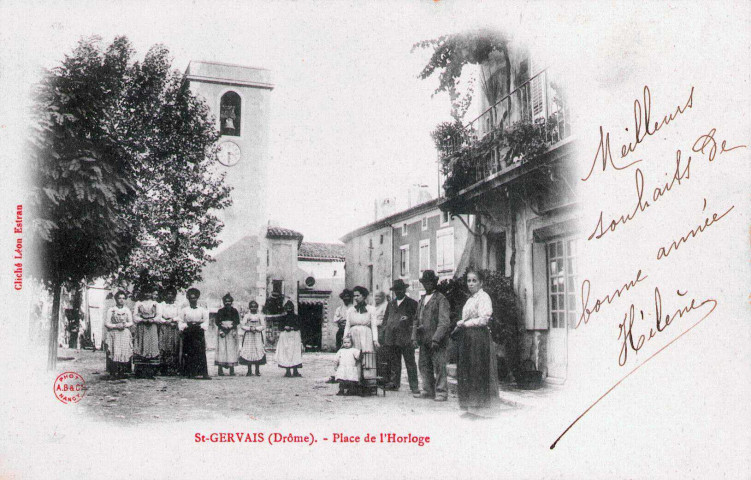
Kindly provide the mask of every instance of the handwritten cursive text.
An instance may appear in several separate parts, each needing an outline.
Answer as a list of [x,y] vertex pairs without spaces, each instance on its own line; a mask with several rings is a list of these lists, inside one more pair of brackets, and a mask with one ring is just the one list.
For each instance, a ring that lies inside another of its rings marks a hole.
[[612,294],[606,294],[603,298],[597,299],[592,307],[589,306],[590,288],[591,288],[590,281],[586,278],[582,283],[581,290],[582,312],[575,328],[578,328],[582,321],[587,324],[591,315],[600,311],[601,308],[612,303],[616,298],[620,298],[623,294],[647,278],[647,275],[642,275],[642,270],[639,269],[634,279],[628,281],[618,288],[614,290]]
[[[692,229],[690,229],[688,233],[680,237],[677,241],[673,241],[667,249],[664,246],[659,248],[656,259],[660,260],[670,255],[671,252],[677,249],[690,238],[694,238],[701,233],[707,228],[723,218],[734,208],[734,205],[718,216],[716,212],[710,217],[706,217],[703,223]],[[704,201],[704,205],[702,209],[702,213],[706,208],[707,203],[705,198]]]
[[[628,143],[621,146],[621,159],[625,158],[636,150],[637,146],[643,142],[647,137],[653,135],[665,126],[669,124],[688,109],[693,107],[693,99],[694,87],[692,86],[687,100],[683,106],[677,106],[674,112],[664,116],[660,122],[651,123],[651,94],[649,87],[645,85],[643,91],[643,105],[638,98],[634,102],[634,141]],[[591,177],[599,160],[602,165],[602,171],[606,170],[608,165],[617,170],[623,170],[643,160],[639,159],[624,165],[618,165],[614,162],[610,146],[610,133],[605,131],[600,125],[600,141],[588,173],[580,180],[587,181]]]

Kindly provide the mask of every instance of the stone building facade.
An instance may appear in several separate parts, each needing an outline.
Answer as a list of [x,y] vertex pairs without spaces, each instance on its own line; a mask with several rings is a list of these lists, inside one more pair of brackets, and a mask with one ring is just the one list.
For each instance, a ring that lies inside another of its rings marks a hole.
[[[523,360],[532,360],[548,381],[561,383],[566,380],[569,349],[578,313],[577,290],[577,259],[580,253],[578,230],[578,201],[574,187],[577,182],[574,172],[574,142],[565,97],[551,69],[539,69],[525,49],[510,45],[508,55],[494,55],[481,67],[487,81],[483,87],[495,86],[495,92],[482,91],[480,115],[463,126],[463,144],[444,145],[441,153],[444,163],[452,167],[444,178],[445,196],[438,205],[441,210],[454,215],[472,214],[476,217],[468,246],[472,263],[480,267],[500,271],[511,279],[523,317],[520,351]],[[544,145],[542,149],[534,149],[513,139],[525,135]],[[483,144],[481,153],[473,148]]]
[[452,218],[438,209],[439,199],[434,199],[420,204],[376,221],[347,234],[341,239],[346,247],[346,261],[347,267],[346,284],[349,289],[359,284],[373,291],[389,292],[394,279],[402,279],[410,286],[407,294],[418,300],[422,290],[419,278],[422,272],[428,268],[436,271],[441,279],[449,279],[467,267],[468,256],[465,252],[469,232],[464,226],[465,222],[473,222],[472,217],[465,215]]

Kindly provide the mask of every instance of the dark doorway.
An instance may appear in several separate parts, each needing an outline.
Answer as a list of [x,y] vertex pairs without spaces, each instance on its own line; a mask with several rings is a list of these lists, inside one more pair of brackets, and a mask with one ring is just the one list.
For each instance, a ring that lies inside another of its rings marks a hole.
[[488,262],[488,267],[490,270],[494,270],[506,276],[505,268],[506,262],[506,235],[504,231],[500,233],[492,233],[488,234],[488,250],[487,254]]
[[317,304],[301,304],[299,306],[299,315],[302,323],[301,332],[302,342],[306,351],[321,351],[322,335],[323,305]]

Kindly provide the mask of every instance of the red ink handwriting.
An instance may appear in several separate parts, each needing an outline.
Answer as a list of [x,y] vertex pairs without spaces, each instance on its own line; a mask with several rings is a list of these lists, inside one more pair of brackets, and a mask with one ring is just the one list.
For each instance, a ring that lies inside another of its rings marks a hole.
[[[643,142],[647,136],[651,136],[670,123],[693,106],[693,99],[694,87],[692,86],[689,96],[683,107],[677,106],[675,112],[664,116],[660,122],[651,123],[651,93],[647,85],[643,90],[643,107],[638,98],[634,102],[634,132],[635,140],[621,146],[621,159],[625,158],[636,150],[637,146]],[[641,161],[640,159],[621,166],[617,165],[613,160],[610,145],[610,132],[605,133],[603,127],[600,125],[600,141],[593,161],[589,171],[582,181],[587,181],[592,175],[599,159],[602,165],[602,171],[605,171],[608,165],[617,170],[623,170]]]
[[[619,225],[624,224],[634,219],[639,212],[643,212],[651,205],[649,201],[644,199],[644,178],[641,169],[637,168],[635,175],[635,184],[637,199],[636,204],[632,212],[622,215],[616,219],[612,219],[606,228],[603,218],[603,211],[600,212],[599,218],[594,230],[588,238],[588,240],[599,239],[609,232],[615,231]],[[672,179],[661,187],[657,187],[653,190],[652,197],[653,202],[657,201],[674,187],[676,183],[680,185],[681,181],[690,179],[690,174],[691,156],[683,165],[681,157],[681,151],[677,150],[675,165],[675,170]]]
[[587,324],[591,315],[600,311],[601,308],[612,303],[616,298],[620,298],[626,290],[628,291],[639,283],[647,278],[647,274],[642,276],[642,270],[639,270],[636,275],[635,278],[625,283],[610,294],[605,295],[603,298],[596,300],[592,308],[589,307],[590,287],[590,281],[586,278],[582,283],[581,290],[582,312],[575,328],[578,328],[582,321]]
[[[688,233],[680,237],[677,241],[673,241],[667,249],[664,246],[659,248],[657,255],[657,259],[660,260],[670,255],[671,252],[677,249],[690,238],[694,238],[701,233],[707,228],[723,218],[734,208],[734,205],[718,216],[716,212],[710,217],[706,217],[703,223],[692,229],[690,229]],[[704,200],[703,212],[706,208],[707,203],[705,198]]]
[[[696,299],[691,299],[690,303],[677,309],[672,314],[667,314],[663,316],[662,297],[659,288],[655,287],[654,293],[655,321],[654,327],[650,327],[648,335],[642,334],[637,336],[635,342],[633,329],[636,318],[634,303],[630,307],[628,313],[625,314],[623,323],[619,324],[619,335],[618,337],[621,341],[621,347],[619,355],[619,365],[623,366],[627,363],[629,350],[636,354],[644,346],[646,342],[651,340],[666,329],[677,318],[681,318],[688,313],[694,310],[698,309],[711,302],[717,302],[714,300],[705,300],[698,304]],[[645,320],[644,311],[640,309],[639,316],[640,320]],[[679,297],[684,297],[687,292],[676,291]]]
[[[705,299],[700,305],[696,305],[693,299],[691,305],[695,305],[695,310],[704,305],[710,305],[711,309],[707,312],[696,322],[672,340],[662,347],[631,370],[613,385],[579,415],[559,436],[550,446],[551,450],[555,448],[558,443],[573,427],[577,423],[586,415],[601,401],[630,376],[634,374],[638,369],[642,367],[693,329],[705,320],[715,309],[718,303],[715,299]],[[661,318],[661,311],[658,317]],[[672,319],[676,318],[673,315]]]
[[[714,137],[717,128],[712,128],[708,133],[697,138],[693,145],[692,150],[697,153],[708,154],[708,158],[710,162],[714,161],[717,151],[717,143]],[[728,152],[740,148],[747,148],[747,145],[736,145],[738,146],[728,148],[726,140],[723,140],[720,145],[720,154]],[[705,152],[705,148],[709,148],[708,152]]]

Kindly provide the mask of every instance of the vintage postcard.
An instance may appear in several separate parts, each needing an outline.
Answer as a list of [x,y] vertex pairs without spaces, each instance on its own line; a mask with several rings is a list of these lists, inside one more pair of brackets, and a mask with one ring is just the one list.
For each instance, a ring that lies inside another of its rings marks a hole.
[[748,2],[481,2],[434,0],[406,2],[288,1],[16,2],[0,2],[1,249],[0,400],[4,438],[0,445],[1,479],[94,478],[506,478],[510,479],[751,478],[750,286],[751,7]]

